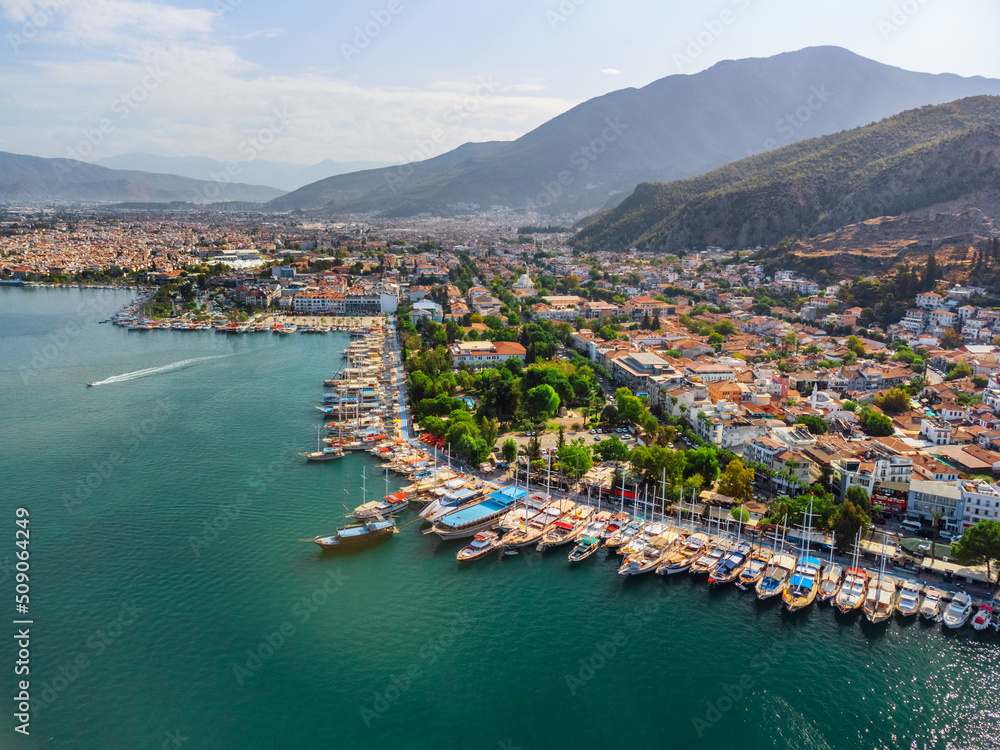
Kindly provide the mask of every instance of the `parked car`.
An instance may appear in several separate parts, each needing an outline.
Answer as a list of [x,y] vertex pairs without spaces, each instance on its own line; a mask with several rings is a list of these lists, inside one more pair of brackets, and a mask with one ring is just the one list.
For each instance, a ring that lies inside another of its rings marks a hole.
[[597,431],[596,429],[592,429],[588,432],[593,435],[597,433]]
[[595,442],[599,442],[603,439],[602,438],[599,434],[598,436],[595,436],[594,441]]
[[955,534],[947,530],[941,530],[939,533],[939,539],[950,542],[955,539]]

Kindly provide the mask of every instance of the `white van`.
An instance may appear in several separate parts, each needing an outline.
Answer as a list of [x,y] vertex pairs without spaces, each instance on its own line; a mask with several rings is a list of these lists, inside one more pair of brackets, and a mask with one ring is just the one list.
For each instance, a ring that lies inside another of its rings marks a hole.
[[915,532],[921,528],[922,526],[920,522],[913,520],[905,520],[900,523],[901,529],[908,531]]

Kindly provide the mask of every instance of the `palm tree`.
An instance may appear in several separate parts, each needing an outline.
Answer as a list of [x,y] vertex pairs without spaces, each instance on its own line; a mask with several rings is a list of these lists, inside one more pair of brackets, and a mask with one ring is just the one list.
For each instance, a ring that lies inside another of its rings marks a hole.
[[931,513],[933,524],[932,544],[931,555],[932,559],[936,558],[936,542],[938,534],[939,525],[945,514],[944,509],[937,507]]

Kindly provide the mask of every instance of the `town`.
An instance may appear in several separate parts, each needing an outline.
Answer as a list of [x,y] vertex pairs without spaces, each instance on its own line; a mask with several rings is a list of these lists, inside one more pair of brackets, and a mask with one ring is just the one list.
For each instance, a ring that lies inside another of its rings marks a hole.
[[[662,495],[669,503],[693,488],[706,505],[721,505],[756,523],[800,522],[807,498],[822,499],[821,523],[833,530],[850,500],[881,530],[899,530],[924,570],[989,584],[988,554],[969,549],[954,562],[948,545],[982,521],[1000,522],[1000,301],[979,288],[944,279],[931,252],[882,276],[832,280],[823,269],[813,279],[762,262],[751,253],[712,247],[669,255],[637,251],[584,254],[574,250],[569,228],[513,226],[508,219],[430,219],[393,223],[334,223],[260,214],[8,209],[0,223],[0,277],[8,284],[146,285],[152,290],[142,308],[151,325],[182,321],[334,320],[348,316],[394,317],[403,347],[413,428],[476,468],[510,470],[517,459],[539,479],[554,468],[561,486],[608,497],[638,493],[616,488],[623,475],[604,469],[604,462],[629,462],[628,487],[672,476]],[[839,537],[845,545],[854,537],[849,522]],[[473,410],[472,420],[455,418],[461,410]],[[689,460],[670,464],[674,450]]]

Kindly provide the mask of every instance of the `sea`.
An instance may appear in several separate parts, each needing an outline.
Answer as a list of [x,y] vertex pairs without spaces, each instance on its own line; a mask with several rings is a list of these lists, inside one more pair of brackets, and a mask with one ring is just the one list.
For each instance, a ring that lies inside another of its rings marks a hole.
[[[347,334],[222,336],[211,332],[131,331],[101,322],[132,298],[131,292],[93,289],[0,288],[0,566],[0,596],[8,622],[2,627],[0,748],[476,748],[487,750],[574,748],[991,748],[1000,746],[1000,639],[994,632],[943,631],[941,625],[897,619],[877,628],[819,605],[793,615],[737,589],[712,590],[685,577],[623,579],[603,551],[571,568],[564,548],[457,564],[459,543],[424,535],[418,521],[379,547],[336,557],[300,540],[336,530],[346,509],[402,486],[362,453],[324,464],[308,464],[297,454],[315,449],[323,380],[340,367]],[[15,611],[18,508],[29,513],[28,613]],[[28,680],[28,735],[14,730],[23,724],[20,680]],[[27,657],[14,636],[29,629]]]

